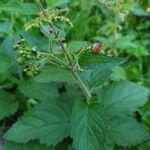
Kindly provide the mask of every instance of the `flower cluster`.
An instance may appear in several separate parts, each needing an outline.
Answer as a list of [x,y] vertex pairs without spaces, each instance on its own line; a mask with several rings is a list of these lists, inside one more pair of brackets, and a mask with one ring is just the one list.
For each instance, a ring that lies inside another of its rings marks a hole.
[[35,47],[30,47],[23,38],[19,43],[14,46],[15,51],[16,50],[19,50],[18,53],[17,63],[22,64],[27,63],[25,62],[30,61],[33,56],[33,55],[37,55],[37,48]]
[[56,9],[54,10],[44,10],[44,12],[41,12],[38,17],[25,24],[25,29],[28,30],[33,27],[39,27],[44,23],[46,22],[52,24],[50,23],[58,21],[67,22],[65,23],[69,24],[70,27],[73,27],[73,25],[69,19],[70,18],[68,18],[64,16],[63,17],[63,13],[67,11],[67,9]]
[[24,66],[24,72],[25,72],[27,76],[31,76],[36,75],[39,71],[37,61],[39,56],[36,45],[35,47],[28,46],[30,45],[26,42],[26,40],[25,39],[21,39],[14,47],[15,50],[17,50],[17,60],[16,58],[17,63]]
[[24,70],[24,72],[25,72],[27,76],[32,77],[35,75],[37,75],[39,72],[39,68],[37,66],[31,65],[33,66],[26,66]]

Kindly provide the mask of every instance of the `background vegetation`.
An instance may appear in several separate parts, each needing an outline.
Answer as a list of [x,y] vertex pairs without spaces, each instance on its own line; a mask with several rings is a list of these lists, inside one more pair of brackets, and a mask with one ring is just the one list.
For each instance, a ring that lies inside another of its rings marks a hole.
[[[70,9],[65,14],[71,21],[74,27],[70,29],[68,26],[61,23],[56,23],[56,30],[59,30],[61,40],[65,39],[64,43],[68,43],[67,46],[72,53],[83,48],[86,43],[89,44],[97,42],[101,42],[104,46],[104,50],[110,55],[127,58],[129,60],[122,66],[113,68],[110,78],[111,82],[125,80],[127,79],[145,87],[150,90],[150,0],[45,0],[47,1],[42,1],[43,5],[51,9],[56,8],[64,8],[68,7]],[[29,31],[25,31],[24,25],[36,16],[40,12],[34,1],[28,0],[1,0],[0,3],[0,136],[2,137],[17,119],[27,110],[29,110],[41,100],[46,99],[54,99],[60,97],[63,99],[73,99],[74,97],[78,98],[80,95],[71,84],[67,85],[66,86],[64,95],[64,86],[61,84],[48,84],[47,82],[53,81],[56,78],[59,78],[59,74],[55,73],[56,70],[48,70],[39,76],[33,77],[29,80],[29,78],[24,71],[24,66],[21,66],[16,63],[16,53],[14,50],[14,45],[18,42],[20,38],[25,38],[31,46],[36,46],[44,51],[51,49],[59,55],[61,47],[56,44],[53,44],[48,34],[49,30],[48,25],[43,25],[39,30],[35,28]],[[32,142],[27,145],[12,143],[5,141],[5,150],[29,150],[32,148],[36,150],[46,149],[55,149],[53,148],[49,148],[36,142]],[[134,117],[140,122],[144,124],[150,129],[150,100],[144,106],[137,110]],[[117,146],[114,148],[117,150],[121,149],[130,150],[150,150],[150,143],[149,139],[138,145],[124,148]],[[55,147],[56,150],[72,150],[72,140],[67,138],[62,142]],[[55,78],[50,74],[55,74]]]

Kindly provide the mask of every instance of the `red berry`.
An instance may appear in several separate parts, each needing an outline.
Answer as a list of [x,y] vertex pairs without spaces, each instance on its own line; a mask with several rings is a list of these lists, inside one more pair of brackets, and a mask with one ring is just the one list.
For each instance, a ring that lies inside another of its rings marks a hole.
[[99,43],[94,43],[92,47],[92,52],[93,52],[97,54],[101,52],[103,48],[103,44]]

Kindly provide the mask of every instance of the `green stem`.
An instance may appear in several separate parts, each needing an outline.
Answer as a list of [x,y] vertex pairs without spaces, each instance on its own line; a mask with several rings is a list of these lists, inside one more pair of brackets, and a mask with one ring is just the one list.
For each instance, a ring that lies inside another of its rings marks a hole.
[[49,50],[48,48],[50,54],[51,52],[52,54],[51,47],[51,41],[49,36],[48,39],[48,43],[49,41],[48,46]]
[[119,6],[118,1],[115,1],[115,8],[114,17],[113,22],[114,20],[113,33],[113,41],[112,46],[113,50],[116,50],[116,39],[117,31],[117,27],[118,23],[116,19],[116,15],[119,13],[118,6],[119,8],[118,4]]
[[[57,41],[59,45],[60,45],[66,56],[69,62],[72,62],[72,60],[69,54],[65,48],[62,42],[60,41],[62,40],[59,40]],[[41,0],[36,0],[37,3],[42,12],[43,12],[44,16],[48,18],[49,20],[49,16],[46,14],[44,9],[40,1]],[[50,28],[52,29],[56,37],[57,37],[57,33],[52,24],[50,22],[49,24]]]
[[83,82],[79,76],[76,72],[71,72],[74,77],[83,91],[86,96],[88,104],[89,102],[91,97],[91,93],[90,92],[87,88],[85,84]]
[[10,74],[9,80],[10,80],[14,83],[18,85],[20,82],[15,76],[11,75]]
[[54,54],[48,53],[49,54],[45,53],[41,53],[40,55],[44,55],[42,56],[46,57],[44,56],[49,57],[54,59],[50,61],[53,61],[54,60],[56,64],[57,61],[57,64],[61,65],[65,68],[69,70],[71,70],[71,69],[65,62],[58,58],[59,57],[54,56]]
[[[74,78],[75,78],[78,83],[80,87],[83,91],[86,96],[88,104],[89,102],[91,97],[91,93],[90,92],[79,76],[77,73],[78,72],[72,71],[72,69],[62,61],[58,58],[53,55],[53,58],[59,63],[66,67],[68,71],[69,70],[72,74]],[[66,56],[67,59],[69,63],[70,64],[72,65],[73,64],[72,59],[72,58],[69,54],[61,41],[62,40],[58,40],[58,43],[61,47],[63,51]],[[45,12],[45,11],[40,1],[41,0],[36,0],[37,3],[39,7],[45,16],[45,17],[49,18]],[[57,36],[57,32],[56,31],[51,23],[49,23],[50,28],[53,30],[55,36]]]

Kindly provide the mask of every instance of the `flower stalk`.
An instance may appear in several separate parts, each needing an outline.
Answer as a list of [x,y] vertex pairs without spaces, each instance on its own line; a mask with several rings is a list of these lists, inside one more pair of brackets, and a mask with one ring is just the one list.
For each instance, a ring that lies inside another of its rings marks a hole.
[[[70,63],[67,65],[62,61],[56,58],[58,57],[55,57],[55,61],[56,60],[69,71],[70,71],[73,76],[82,90],[83,90],[83,93],[85,94],[88,104],[91,98],[91,94],[89,90],[85,84],[84,83],[79,76],[77,72],[77,70],[72,70],[74,69],[70,68],[69,64],[70,65],[73,65],[74,61],[70,54],[68,52],[64,45],[61,41],[61,40],[58,39],[57,42],[61,47],[66,57],[68,62]],[[46,13],[40,1],[41,0],[36,0],[36,2],[38,6],[46,18],[50,18],[49,17]],[[57,37],[58,35],[54,27],[50,22],[49,25],[51,29],[52,30],[54,35]]]

